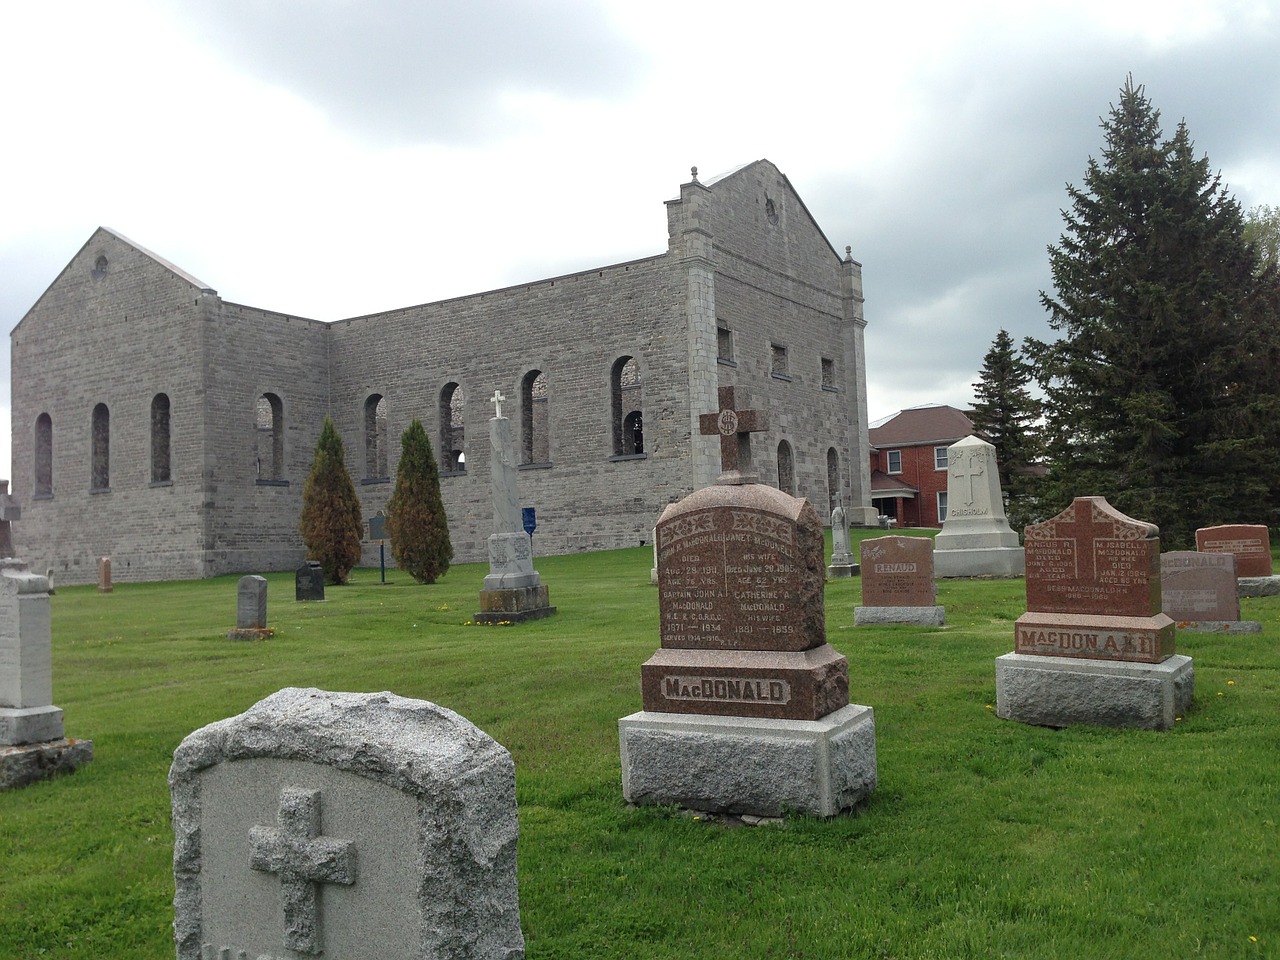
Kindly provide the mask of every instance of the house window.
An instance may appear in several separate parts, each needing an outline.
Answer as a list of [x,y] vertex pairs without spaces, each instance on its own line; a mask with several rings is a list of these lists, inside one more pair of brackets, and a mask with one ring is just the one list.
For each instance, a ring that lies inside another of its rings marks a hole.
[[258,481],[281,481],[283,477],[283,408],[281,399],[273,393],[264,393],[257,398],[255,406],[255,452],[256,476]]
[[733,363],[733,350],[732,333],[722,320],[717,323],[717,360],[726,363]]
[[365,479],[380,479],[389,478],[388,465],[388,431],[387,406],[385,397],[379,394],[373,394],[366,399],[364,407]]
[[946,470],[948,466],[948,447],[944,446],[935,447],[935,470]]
[[821,384],[824,389],[832,390],[836,390],[835,375],[835,363],[833,359],[823,357],[821,360]]
[[53,442],[51,416],[44,412],[36,419],[34,448],[35,456],[35,498],[51,498],[53,494],[53,477],[52,460]]
[[170,425],[170,400],[166,393],[158,393],[153,399],[151,406],[151,483],[168,483],[171,479],[170,452],[171,448]]
[[945,522],[947,514],[948,495],[946,491],[939,491],[937,494],[937,511],[939,524]]
[[534,369],[524,376],[521,386],[521,412],[522,464],[549,464],[549,390],[546,374]]
[[788,442],[784,440],[779,443],[777,454],[778,476],[778,489],[793,496],[795,492],[794,461],[791,448]]
[[776,344],[771,344],[771,375],[778,377],[785,378],[788,376],[787,347]]
[[644,453],[642,405],[642,391],[638,363],[634,357],[620,357],[613,365],[611,373],[611,425],[613,456],[639,455]]
[[444,472],[457,473],[465,471],[465,439],[464,416],[465,394],[460,385],[452,381],[443,388],[440,395],[438,416],[440,427],[440,437],[439,444]]
[[902,472],[901,450],[890,450],[886,452],[886,459],[887,473],[892,474],[898,474]]
[[109,491],[110,483],[109,469],[110,463],[110,417],[108,407],[100,402],[93,408],[91,430],[91,491]]

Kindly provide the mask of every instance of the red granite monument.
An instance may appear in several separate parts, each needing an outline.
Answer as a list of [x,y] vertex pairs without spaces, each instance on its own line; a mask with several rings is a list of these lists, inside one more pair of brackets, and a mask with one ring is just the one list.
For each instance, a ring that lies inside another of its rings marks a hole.
[[1196,545],[1198,551],[1208,553],[1233,553],[1236,558],[1236,574],[1238,578],[1255,577],[1269,577],[1273,575],[1268,526],[1263,525],[1235,524],[1201,528],[1196,531]]
[[665,508],[656,529],[661,648],[641,667],[643,711],[620,720],[624,795],[634,803],[675,803],[701,810],[774,816],[790,811],[829,816],[851,807],[875,787],[874,724],[871,708],[849,704],[847,660],[825,641],[823,524],[810,503],[759,483],[750,465],[750,434],[769,428],[761,411],[739,409],[740,396],[732,386],[719,389],[719,411],[700,417],[701,433],[720,437],[722,472],[717,483]]

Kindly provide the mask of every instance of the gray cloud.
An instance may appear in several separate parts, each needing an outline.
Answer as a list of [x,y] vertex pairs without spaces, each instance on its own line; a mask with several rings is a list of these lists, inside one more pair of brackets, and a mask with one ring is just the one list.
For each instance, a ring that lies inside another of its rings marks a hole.
[[520,3],[491,0],[435,0],[406,3],[401,0],[310,0],[304,5],[253,0],[164,0],[226,58],[259,78],[295,93],[321,110],[337,125],[360,136],[385,143],[473,143],[491,140],[520,127],[521,118],[502,104],[504,93],[549,94],[571,99],[615,99],[635,89],[646,73],[647,57],[611,24],[606,13],[587,0],[542,0]]

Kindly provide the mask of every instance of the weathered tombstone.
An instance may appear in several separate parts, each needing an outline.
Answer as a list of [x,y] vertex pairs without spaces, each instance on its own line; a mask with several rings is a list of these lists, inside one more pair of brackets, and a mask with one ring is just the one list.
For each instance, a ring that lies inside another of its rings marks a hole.
[[775,817],[787,812],[831,816],[850,808],[874,789],[876,781],[874,720],[872,708],[848,703],[848,662],[826,642],[824,607],[824,541],[821,521],[809,503],[753,481],[748,433],[766,428],[763,414],[735,409],[735,388],[720,388],[720,412],[702,417],[702,432],[721,436],[723,470],[718,483],[667,507],[657,527],[661,648],[641,668],[643,711],[619,720],[624,797],[636,804],[677,804],[699,810]]
[[1256,633],[1262,630],[1258,621],[1242,621],[1235,569],[1236,559],[1232,553],[1204,553],[1196,551],[1176,551],[1161,554],[1161,587],[1163,611],[1173,619],[1180,630],[1233,633]]
[[862,605],[855,608],[855,626],[897,623],[942,627],[945,622],[945,608],[936,604],[936,584],[934,578],[934,554],[932,538],[894,535],[864,540],[861,546],[862,586]]
[[934,544],[934,570],[938,577],[1017,577],[1024,573],[1024,552],[1017,535],[1010,527],[1005,514],[994,445],[971,435],[948,448],[948,489],[946,518]]
[[48,579],[31,572],[23,560],[0,558],[0,790],[16,788],[61,772],[68,772],[93,759],[93,742],[64,737],[63,711],[52,704],[52,660],[51,615]]
[[242,714],[195,731],[176,749],[169,777],[174,832],[175,932],[178,960],[315,956],[401,958],[473,957],[479,960],[519,960],[524,954],[519,921],[516,854],[518,832],[514,764],[504,748],[458,714],[437,705],[390,694],[360,694],[289,688],[267,697]]
[[21,519],[21,507],[17,500],[8,492],[9,480],[0,480],[0,558],[12,557],[14,553],[12,537],[11,522]]
[[1246,597],[1272,596],[1280,594],[1280,577],[1273,576],[1268,526],[1263,525],[1236,524],[1201,528],[1196,531],[1197,550],[1206,553],[1232,553],[1236,558],[1236,570],[1238,581],[1238,595]]
[[99,559],[99,571],[98,592],[103,593],[109,593],[113,591],[111,564],[111,557],[103,557]]
[[651,570],[651,585],[657,585],[659,581],[658,568],[658,556],[656,530],[656,525],[651,532],[653,548],[653,564]]
[[501,405],[506,399],[499,390],[494,393],[495,416],[490,420],[491,491],[494,514],[494,532],[488,539],[490,571],[480,594],[480,610],[473,619],[483,623],[515,622],[546,617],[556,612],[550,604],[548,587],[541,583],[540,576],[533,567],[531,537],[523,528],[523,517],[518,497],[516,481],[517,473],[510,420],[502,415]]
[[238,583],[237,596],[237,626],[227,634],[229,639],[244,640],[263,639],[272,635],[274,631],[267,627],[267,582],[265,578],[255,575],[250,575],[241,578]]
[[831,561],[826,571],[829,578],[847,578],[858,574],[860,569],[851,552],[849,524],[842,503],[837,504],[831,515],[831,526],[833,547]]
[[1057,727],[1078,723],[1168,730],[1191,703],[1194,687],[1192,658],[1174,654],[1176,625],[1162,610],[1158,527],[1120,514],[1101,497],[1078,497],[1059,516],[1026,528],[1026,575],[1027,611],[1015,624],[1015,652],[996,659],[997,714],[1004,718]]
[[324,582],[324,572],[321,562],[314,560],[307,560],[297,569],[295,579],[295,597],[297,602],[323,601],[325,597]]

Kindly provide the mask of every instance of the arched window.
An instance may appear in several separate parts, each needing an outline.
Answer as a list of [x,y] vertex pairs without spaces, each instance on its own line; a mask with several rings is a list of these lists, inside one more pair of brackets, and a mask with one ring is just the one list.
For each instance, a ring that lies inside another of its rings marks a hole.
[[791,447],[787,441],[783,440],[779,443],[777,451],[778,481],[778,488],[782,491],[791,495],[795,495],[794,465]]
[[153,399],[151,405],[151,483],[162,483],[171,481],[171,463],[170,400],[167,394],[157,393]]
[[385,398],[379,394],[372,394],[366,400],[364,406],[365,473],[366,479],[379,479],[388,478],[388,439],[387,406]]
[[99,403],[93,407],[91,429],[91,490],[104,491],[110,488],[110,421],[109,410],[105,404]]
[[35,458],[35,497],[40,498],[48,498],[53,496],[53,471],[52,462],[53,440],[52,423],[49,414],[43,413],[38,416],[35,426],[34,448]]
[[255,454],[257,479],[261,481],[277,481],[283,479],[284,447],[283,406],[280,398],[272,393],[265,393],[257,398],[255,417]]
[[439,448],[442,467],[444,472],[465,472],[465,444],[464,411],[465,397],[463,388],[455,382],[449,382],[440,393],[438,418],[440,426]]
[[644,454],[642,403],[643,398],[638,363],[634,357],[624,356],[614,362],[611,372],[611,418],[613,455],[618,456]]
[[833,447],[827,450],[827,482],[829,501],[829,513],[834,511],[836,505],[841,502],[842,491],[840,487],[839,460],[838,451]]
[[549,390],[546,376],[542,371],[532,370],[525,375],[521,384],[521,419],[522,463],[533,464],[549,463]]

